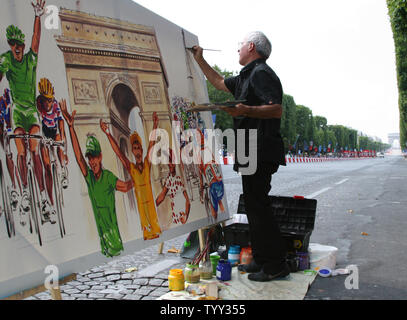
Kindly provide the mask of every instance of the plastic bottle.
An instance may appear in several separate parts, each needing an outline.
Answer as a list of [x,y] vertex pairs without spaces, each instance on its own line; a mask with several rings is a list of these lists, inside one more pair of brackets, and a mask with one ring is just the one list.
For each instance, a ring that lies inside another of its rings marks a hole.
[[252,254],[252,250],[250,246],[248,247],[242,248],[240,255],[240,264],[249,264],[252,260],[253,259]]
[[234,266],[238,264],[239,264],[240,258],[240,246],[236,245],[231,245],[228,252],[228,259],[231,265]]
[[180,291],[184,290],[184,277],[183,270],[181,269],[171,269],[169,273],[168,280],[169,289],[172,291]]

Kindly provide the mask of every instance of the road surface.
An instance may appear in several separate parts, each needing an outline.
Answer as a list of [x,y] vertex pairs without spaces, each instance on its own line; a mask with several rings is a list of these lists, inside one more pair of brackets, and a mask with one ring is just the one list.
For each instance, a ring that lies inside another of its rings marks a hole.
[[[346,160],[318,163],[305,163],[289,164],[285,167],[281,167],[273,177],[271,195],[288,196],[300,195],[318,200],[315,225],[310,242],[338,247],[337,268],[343,268],[350,265],[356,265],[358,273],[357,285],[353,285],[354,289],[345,289],[345,276],[326,278],[317,277],[305,299],[407,299],[407,239],[406,235],[407,223],[407,160],[401,157],[387,156],[383,158],[357,160]],[[233,172],[231,166],[224,166],[223,169],[229,206],[232,213],[236,212],[238,196],[241,192],[240,177]]]

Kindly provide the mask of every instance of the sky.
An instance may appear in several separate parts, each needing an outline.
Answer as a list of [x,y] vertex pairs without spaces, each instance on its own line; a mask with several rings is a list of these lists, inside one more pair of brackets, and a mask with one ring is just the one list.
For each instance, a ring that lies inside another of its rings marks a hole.
[[394,42],[385,0],[233,0],[207,0],[203,2],[182,0],[134,0],[139,4],[194,34],[199,38],[200,45],[204,48],[221,50],[221,52],[204,51],[204,56],[210,65],[217,65],[222,69],[238,72],[243,67],[238,64],[238,42],[242,40],[248,32],[258,30],[264,32],[271,41],[273,48],[272,54],[267,62],[280,78],[285,93],[293,96],[297,105],[303,105],[312,110],[314,116],[324,116],[330,125],[343,125],[359,131],[366,135],[380,138],[383,142],[388,143],[387,134],[399,131],[398,97]]

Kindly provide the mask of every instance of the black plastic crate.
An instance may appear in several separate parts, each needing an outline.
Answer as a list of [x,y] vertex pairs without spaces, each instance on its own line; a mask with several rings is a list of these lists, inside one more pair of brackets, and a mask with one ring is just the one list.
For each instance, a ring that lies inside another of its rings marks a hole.
[[286,233],[282,232],[282,237],[285,239],[286,243],[286,248],[288,253],[303,252],[307,252],[308,250],[310,240],[311,232],[304,234],[298,234]]
[[[305,235],[313,231],[314,227],[317,204],[317,199],[308,199],[301,197],[270,196],[271,204],[271,209],[282,233]],[[243,195],[241,193],[239,200],[237,212],[239,214],[246,214]]]
[[[238,245],[242,248],[250,245],[250,233],[248,224],[235,223],[227,226],[223,228],[224,233],[224,237],[227,251],[231,245]],[[287,252],[307,252],[309,244],[311,232],[304,234],[297,234],[281,232],[281,234],[286,243]]]
[[[271,204],[271,209],[279,226],[282,237],[286,240],[287,252],[307,252],[311,234],[314,228],[317,203],[316,199],[308,199],[301,197],[292,197],[270,196]],[[233,244],[243,247],[250,244],[250,236],[248,224],[235,223],[224,228],[224,235],[227,248]],[[239,214],[246,214],[243,195],[240,195],[237,212]]]
[[227,249],[228,250],[231,244],[232,245],[239,245],[241,248],[246,247],[251,244],[250,243],[250,239],[249,224],[236,223],[223,227],[224,237]]

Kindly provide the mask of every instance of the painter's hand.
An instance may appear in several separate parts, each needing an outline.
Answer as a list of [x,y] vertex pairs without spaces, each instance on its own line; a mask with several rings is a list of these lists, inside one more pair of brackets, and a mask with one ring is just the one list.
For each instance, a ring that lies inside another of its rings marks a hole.
[[[233,117],[244,116],[248,117],[250,116],[249,113],[251,111],[251,107],[247,105],[239,103],[235,107],[229,108],[224,108],[223,110]],[[274,103],[271,101],[269,101],[269,105],[271,105]]]
[[193,46],[191,50],[196,61],[199,61],[203,59],[203,48],[197,45],[195,46]]
[[247,116],[246,115],[250,107],[246,105],[240,103],[235,106],[236,107],[224,108],[223,110],[233,117],[243,116]]

